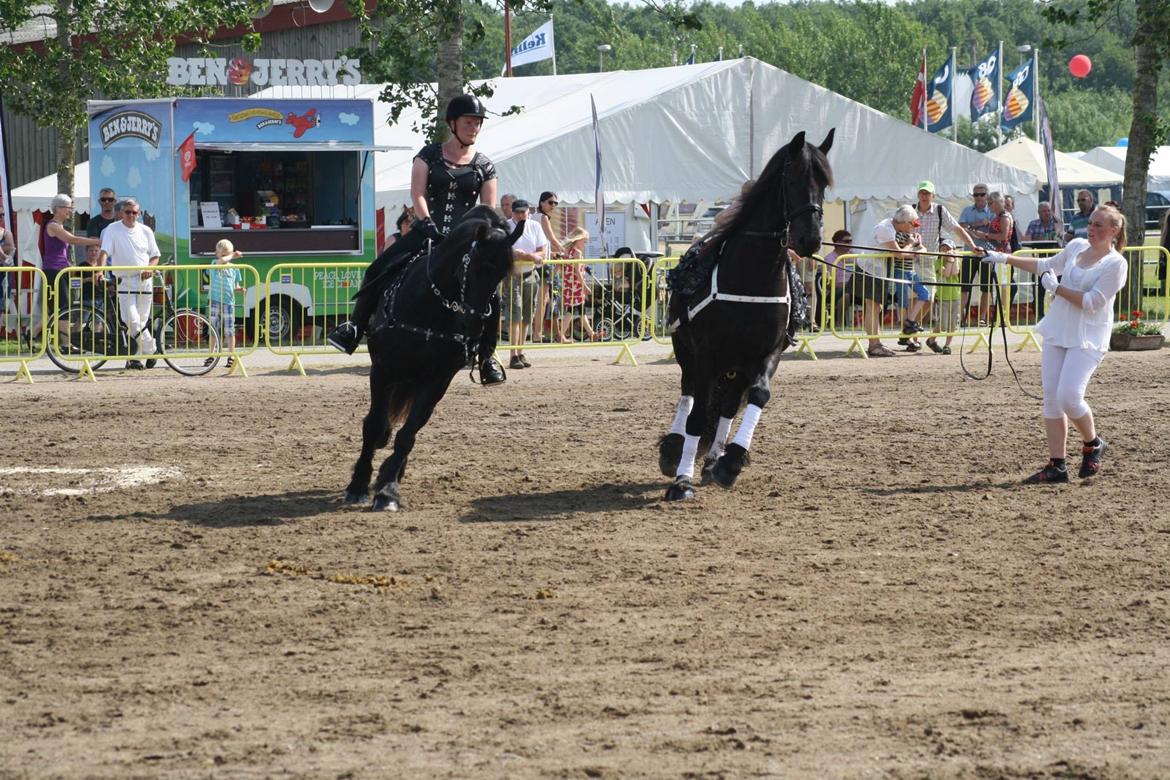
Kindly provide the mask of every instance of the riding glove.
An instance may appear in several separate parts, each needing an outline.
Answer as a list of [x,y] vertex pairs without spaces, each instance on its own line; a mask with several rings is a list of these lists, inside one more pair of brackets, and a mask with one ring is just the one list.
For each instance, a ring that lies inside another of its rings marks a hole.
[[1007,263],[1009,255],[1005,253],[996,251],[987,251],[981,260],[983,263],[992,264],[1003,264]]
[[1056,289],[1059,287],[1059,281],[1053,272],[1050,269],[1040,276],[1040,283],[1045,290],[1055,294]]
[[416,219],[411,226],[411,230],[416,230],[426,237],[436,242],[440,242],[444,240],[446,236],[438,227],[430,217],[422,219]]

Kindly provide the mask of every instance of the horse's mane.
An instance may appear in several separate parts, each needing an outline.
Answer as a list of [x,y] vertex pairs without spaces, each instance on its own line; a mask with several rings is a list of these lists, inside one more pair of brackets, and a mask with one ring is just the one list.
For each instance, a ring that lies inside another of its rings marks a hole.
[[[776,192],[781,188],[785,162],[789,155],[787,143],[771,159],[757,180],[744,197],[737,212],[727,224],[713,231],[713,237],[721,237],[745,231],[761,209],[773,206],[776,201]],[[790,174],[814,177],[823,190],[833,184],[832,171],[826,155],[815,145],[805,142],[803,152],[791,163]],[[718,242],[708,242],[714,246]]]

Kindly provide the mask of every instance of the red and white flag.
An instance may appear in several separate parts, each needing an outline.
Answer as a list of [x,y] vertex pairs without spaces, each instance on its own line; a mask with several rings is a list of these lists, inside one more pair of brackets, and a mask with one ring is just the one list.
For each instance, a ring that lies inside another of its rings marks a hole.
[[927,93],[926,89],[927,77],[927,64],[926,51],[924,48],[910,103],[910,108],[912,124],[926,128],[925,116],[926,116],[925,106]]
[[188,181],[192,172],[196,169],[195,133],[193,131],[179,147],[181,170],[181,177],[184,182]]

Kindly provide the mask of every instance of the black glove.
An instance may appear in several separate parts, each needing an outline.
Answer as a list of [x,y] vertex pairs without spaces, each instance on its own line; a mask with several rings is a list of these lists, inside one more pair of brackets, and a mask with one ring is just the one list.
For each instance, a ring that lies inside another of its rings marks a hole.
[[442,242],[446,236],[438,227],[430,217],[423,219],[417,219],[413,222],[411,227],[412,231],[418,231],[426,237],[436,242]]

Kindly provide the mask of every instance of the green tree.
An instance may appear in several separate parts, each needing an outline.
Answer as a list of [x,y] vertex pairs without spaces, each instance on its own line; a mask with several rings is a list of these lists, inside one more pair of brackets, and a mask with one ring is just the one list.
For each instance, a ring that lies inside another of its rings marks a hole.
[[[39,20],[56,30],[54,35],[39,43],[17,46],[0,46],[0,80],[4,85],[4,98],[11,108],[56,131],[58,190],[73,195],[76,144],[87,126],[86,100],[98,97],[113,99],[158,97],[174,90],[166,84],[166,58],[174,53],[174,40],[181,35],[195,41],[207,41],[210,30],[251,24],[249,13],[260,10],[261,0],[171,0],[154,3],[137,0],[56,0],[44,6],[21,0],[0,0],[0,19],[11,29]],[[245,36],[245,48],[256,49],[260,37],[254,33]]]
[[[1123,210],[1128,222],[1128,243],[1136,245],[1144,244],[1145,203],[1150,158],[1158,145],[1170,134],[1170,125],[1158,116],[1158,92],[1160,74],[1170,58],[1170,0],[1089,0],[1083,5],[1053,4],[1044,10],[1049,21],[1072,28],[1086,22],[1102,27],[1113,24],[1132,8],[1134,21],[1130,39],[1133,47],[1135,68],[1132,95],[1132,111],[1123,184]],[[1131,274],[1131,279],[1140,289],[1140,274]],[[1123,310],[1129,306],[1123,300]],[[1067,41],[1070,33],[1061,40]]]
[[[397,121],[403,111],[412,105],[424,108],[423,116],[436,117],[429,127],[433,140],[442,141],[449,135],[447,125],[438,119],[439,109],[454,97],[467,91],[482,95],[491,95],[491,87],[486,84],[471,89],[466,85],[483,71],[468,55],[474,52],[482,52],[481,46],[487,36],[487,16],[482,12],[486,8],[503,8],[475,0],[378,0],[370,6],[363,0],[349,0],[348,7],[361,26],[362,36],[369,48],[350,52],[362,59],[364,79],[385,85],[379,99],[389,105],[391,121]],[[505,0],[514,11],[526,8],[547,10],[550,0]]]

